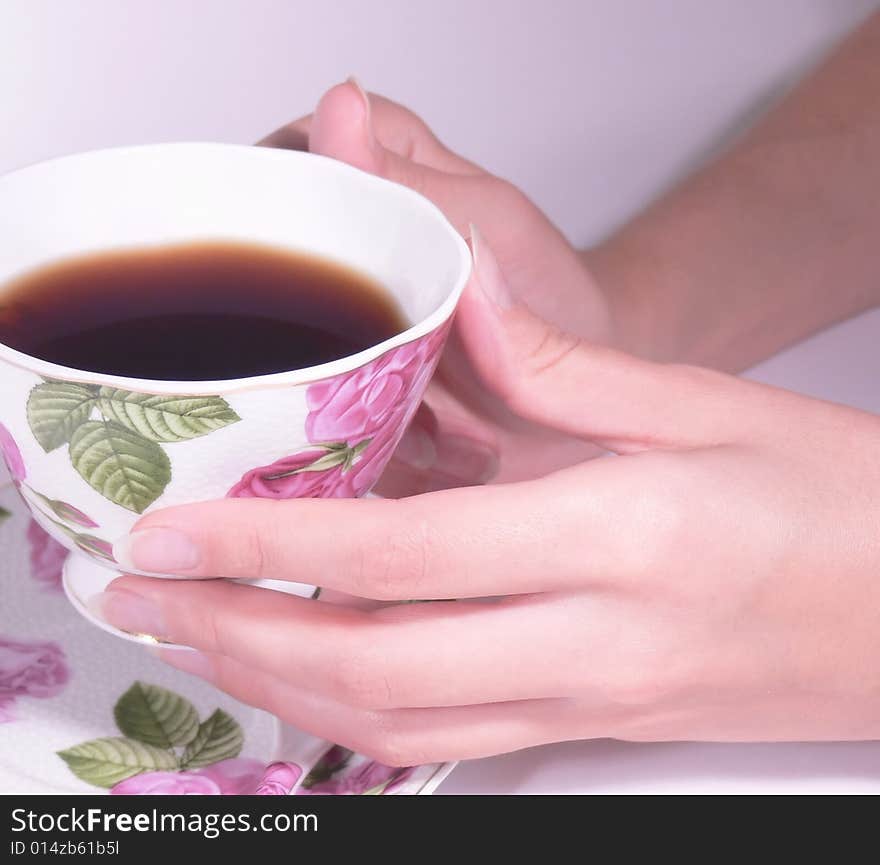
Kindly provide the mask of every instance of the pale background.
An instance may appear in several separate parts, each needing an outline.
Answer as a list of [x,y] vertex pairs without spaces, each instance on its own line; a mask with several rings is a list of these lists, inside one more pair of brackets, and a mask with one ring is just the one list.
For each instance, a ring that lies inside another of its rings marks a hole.
[[[1,110],[0,171],[62,153],[119,144],[193,139],[248,142],[310,108],[325,87],[354,73],[370,88],[417,108],[448,144],[523,186],[578,243],[593,242],[652,199],[756,115],[846,31],[878,5],[877,0],[320,0],[70,0],[0,0]],[[880,745],[641,745],[595,742],[554,746],[460,766],[440,792],[880,791]],[[763,365],[753,374],[768,381],[880,411],[877,352],[880,311],[824,333]]]

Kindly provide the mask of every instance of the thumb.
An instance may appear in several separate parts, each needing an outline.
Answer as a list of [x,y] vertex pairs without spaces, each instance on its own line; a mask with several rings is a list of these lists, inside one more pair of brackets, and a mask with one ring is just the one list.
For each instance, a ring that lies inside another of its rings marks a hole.
[[[418,162],[383,146],[375,134],[370,97],[353,79],[329,89],[319,101],[309,126],[309,148],[311,152],[331,157],[410,188],[430,199],[443,210],[460,231],[467,228],[467,214],[472,212],[483,191],[485,175],[448,172],[439,168]],[[448,161],[456,158],[444,150]],[[437,141],[435,148],[443,148]]]
[[466,354],[489,389],[495,392],[515,414],[623,454],[654,447],[673,448],[697,447],[728,442],[736,437],[735,402],[739,389],[748,386],[729,376],[696,367],[657,364],[579,339],[534,314],[511,294],[496,258],[475,227],[471,225],[471,244],[474,260],[473,276],[459,307],[456,323]]

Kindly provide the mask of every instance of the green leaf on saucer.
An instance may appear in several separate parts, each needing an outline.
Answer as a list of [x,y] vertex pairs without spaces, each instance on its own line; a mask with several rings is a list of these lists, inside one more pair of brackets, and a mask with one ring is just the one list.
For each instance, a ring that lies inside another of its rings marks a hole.
[[103,415],[154,442],[177,442],[197,438],[239,421],[240,417],[231,408],[225,400],[217,396],[183,396],[142,394],[109,387],[101,387],[99,397],[99,407]]
[[238,756],[243,746],[243,732],[237,721],[221,709],[216,709],[207,720],[200,725],[196,737],[188,744],[181,761],[182,768],[195,768],[207,766],[220,761]]
[[7,508],[0,507],[0,524],[1,524],[11,517],[12,513]]
[[141,742],[116,737],[91,740],[62,751],[57,752],[75,775],[84,781],[95,786],[109,788],[121,781],[145,771],[163,770],[172,771],[179,768],[177,759],[173,753]]
[[196,709],[188,700],[167,689],[137,681],[120,697],[114,708],[114,716],[118,727],[123,734],[144,744],[165,748],[188,744],[195,739],[199,730],[199,717]]
[[77,428],[70,441],[70,458],[73,466],[94,489],[106,498],[136,513],[141,513],[160,496],[171,479],[171,467],[168,457],[159,445],[114,421],[88,421]]
[[97,389],[79,384],[50,381],[34,386],[30,393],[27,405],[27,417],[31,430],[41,447],[48,453],[67,443],[77,428],[87,421],[97,401]]

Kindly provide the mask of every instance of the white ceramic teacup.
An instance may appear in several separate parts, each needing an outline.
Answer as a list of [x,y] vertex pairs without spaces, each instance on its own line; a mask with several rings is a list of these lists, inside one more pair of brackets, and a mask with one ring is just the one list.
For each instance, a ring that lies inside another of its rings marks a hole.
[[40,265],[95,251],[220,240],[267,244],[339,261],[377,280],[391,292],[411,326],[403,332],[360,353],[314,367],[249,378],[211,382],[144,380],[67,368],[26,355],[0,343],[0,445],[11,475],[36,519],[53,537],[74,552],[64,574],[69,597],[83,613],[83,600],[101,590],[117,573],[113,547],[145,512],[174,505],[229,496],[298,497],[352,497],[365,495],[376,481],[418,405],[439,356],[457,302],[471,270],[467,246],[435,206],[412,191],[332,160],[307,154],[231,145],[186,143],[103,150],[65,157],[18,170],[0,179],[0,312],[6,283]]

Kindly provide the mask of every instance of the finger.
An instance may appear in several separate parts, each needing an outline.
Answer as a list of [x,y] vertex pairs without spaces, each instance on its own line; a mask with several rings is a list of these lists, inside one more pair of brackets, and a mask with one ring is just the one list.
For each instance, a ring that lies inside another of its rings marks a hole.
[[[484,174],[483,169],[445,147],[422,119],[412,111],[384,97],[374,94],[366,94],[355,79],[350,80],[331,89],[326,97],[336,99],[338,88],[356,91],[361,102],[367,106],[372,128],[377,139],[385,149],[410,161],[445,172],[461,174]],[[308,115],[283,126],[260,141],[262,145],[307,151],[313,115]]]
[[[385,147],[374,132],[370,102],[362,90],[350,82],[332,88],[323,96],[312,119],[309,131],[309,145],[311,152],[335,158],[408,187],[428,197],[442,210],[460,232],[464,233],[473,214],[485,212],[486,186],[494,181],[487,175],[453,173],[430,164],[424,164]],[[424,136],[414,135],[411,141],[424,140]],[[420,152],[424,155],[428,148],[423,144]]]
[[294,500],[230,499],[168,508],[141,518],[132,534],[115,545],[114,554],[124,569],[183,577],[218,577],[285,580],[321,586],[377,600],[445,599],[568,589],[619,580],[632,565],[635,536],[645,548],[654,543],[654,535],[675,522],[653,514],[647,506],[635,507],[656,491],[666,491],[667,512],[675,513],[668,491],[673,481],[665,460],[624,465],[602,458],[534,481],[448,490],[396,501],[327,499]]
[[481,758],[559,740],[608,736],[611,730],[611,718],[599,708],[589,716],[572,701],[554,699],[443,708],[376,711],[353,708],[294,686],[227,657],[165,650],[157,654],[159,658],[177,669],[199,676],[241,702],[264,709],[295,727],[320,738],[332,741],[387,766],[415,766],[452,760]]
[[[266,590],[215,581],[198,583],[162,581],[131,577],[117,580],[98,602],[102,616],[114,626],[213,654],[222,654],[293,684],[349,705],[371,709],[448,706],[565,696],[576,692],[602,695],[609,686],[610,672],[624,678],[628,667],[641,666],[636,633],[621,641],[621,615],[602,615],[607,605],[597,599],[538,596],[497,603],[463,602],[398,606],[371,612],[340,608]],[[523,650],[530,645],[541,646],[539,651]]]
[[470,229],[474,258],[474,275],[461,302],[455,323],[466,353],[486,385],[520,416],[595,442],[618,452],[627,453],[654,447],[687,448],[750,440],[761,423],[776,418],[772,413],[766,417],[763,410],[771,404],[769,389],[701,368],[656,364],[578,339],[531,313],[525,305],[515,300],[493,254],[475,227]]

